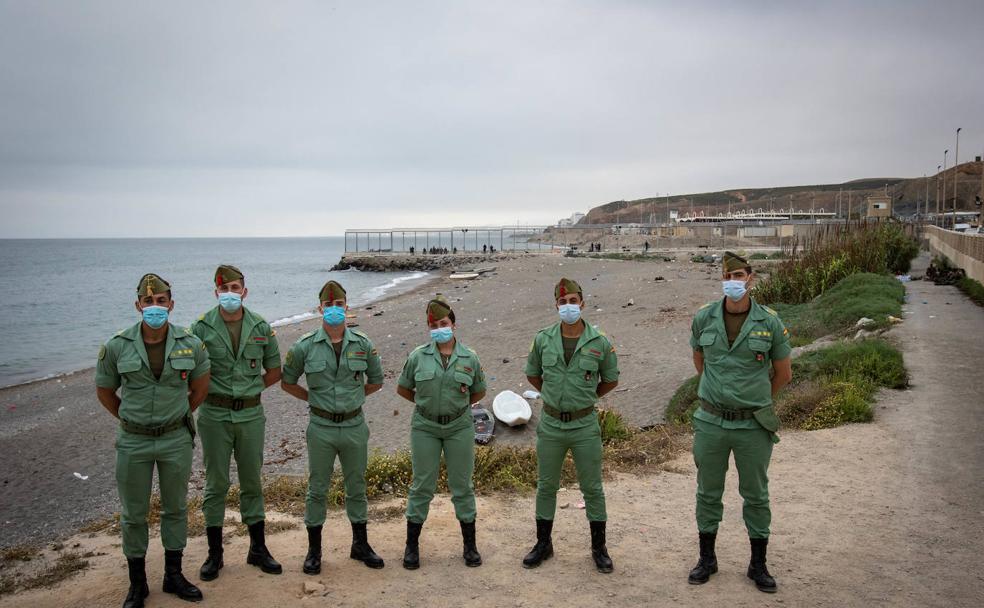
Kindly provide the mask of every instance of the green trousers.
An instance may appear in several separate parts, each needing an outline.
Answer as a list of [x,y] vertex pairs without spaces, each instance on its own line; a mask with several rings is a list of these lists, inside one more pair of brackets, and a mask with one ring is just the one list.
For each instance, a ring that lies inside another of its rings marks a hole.
[[230,486],[230,458],[235,457],[240,488],[240,512],[242,521],[246,526],[265,519],[261,475],[263,457],[265,426],[265,416],[243,422],[217,421],[204,415],[198,415],[198,430],[202,444],[206,482],[202,508],[206,527],[222,526],[225,518],[225,502]]
[[768,538],[770,533],[771,513],[769,502],[768,481],[767,473],[773,446],[771,434],[764,429],[724,429],[718,425],[694,418],[693,454],[697,469],[696,517],[699,532],[716,533],[723,514],[722,498],[725,486],[725,478],[729,465],[729,455],[733,452],[739,481],[739,492],[743,499],[743,518],[750,538]]
[[581,427],[565,429],[544,414],[537,428],[537,439],[538,477],[536,497],[536,519],[554,520],[563,462],[569,449],[572,454],[582,495],[584,499],[587,519],[591,521],[607,521],[605,498],[602,481],[602,445],[600,428],[593,416],[594,423]]
[[122,547],[125,557],[145,557],[148,546],[148,517],[155,464],[157,469],[161,503],[160,523],[162,544],[166,550],[184,550],[187,538],[187,494],[192,462],[193,444],[191,436],[184,427],[158,437],[152,437],[119,431],[116,443],[116,476],[121,508]]
[[476,507],[473,483],[475,444],[475,433],[470,411],[447,425],[441,425],[414,414],[411,429],[411,453],[413,477],[407,503],[406,519],[415,523],[422,523],[426,521],[436,488],[442,452],[446,463],[448,483],[457,520],[464,522],[474,522],[476,517]]
[[323,525],[326,519],[327,497],[336,458],[340,461],[344,483],[346,515],[351,522],[362,523],[368,520],[368,510],[365,478],[368,456],[369,429],[364,420],[359,424],[351,426],[323,425],[310,420],[306,433],[309,467],[309,478],[305,504],[305,526],[312,527]]

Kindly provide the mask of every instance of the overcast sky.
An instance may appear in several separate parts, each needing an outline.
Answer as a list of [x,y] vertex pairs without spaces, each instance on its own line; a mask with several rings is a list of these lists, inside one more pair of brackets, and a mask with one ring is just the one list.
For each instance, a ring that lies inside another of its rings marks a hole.
[[292,235],[341,234],[344,228],[543,223],[613,200],[741,187],[829,183],[874,176],[912,177],[935,171],[947,147],[953,160],[955,129],[961,126],[960,159],[967,160],[984,149],[984,2],[646,1],[479,2],[177,2],[0,0],[0,237]]

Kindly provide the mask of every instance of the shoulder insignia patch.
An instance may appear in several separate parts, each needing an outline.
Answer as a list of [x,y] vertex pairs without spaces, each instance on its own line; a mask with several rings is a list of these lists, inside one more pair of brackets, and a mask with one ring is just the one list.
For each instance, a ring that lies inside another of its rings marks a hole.
[[784,328],[783,331],[783,335],[786,336],[789,334],[788,329]]
[[316,331],[315,329],[315,331],[311,331],[304,334],[298,339],[300,340],[298,341],[307,339],[315,335]]
[[709,307],[714,303],[712,302],[708,302],[701,306],[698,310],[703,310]]
[[761,306],[770,314],[773,316],[778,316],[776,311],[767,306]]
[[413,354],[419,351],[420,351],[428,346],[427,344],[423,344],[414,348],[411,352],[411,354]]
[[351,329],[352,333],[365,339],[369,339],[368,335],[366,334],[362,331],[358,329]]
[[204,351],[208,350],[207,349],[206,345],[203,341],[201,344],[201,349]]
[[105,358],[106,352],[106,347],[105,345],[101,345],[99,349],[98,356],[98,360],[102,360]]
[[204,312],[203,314],[198,317],[198,320],[204,320],[205,316]]
[[378,351],[376,348],[372,348],[371,352],[371,356],[378,356]]
[[290,366],[293,362],[293,350],[289,350],[286,355],[285,359],[285,363]]
[[276,332],[275,330],[271,328],[270,338],[271,337],[276,336]]

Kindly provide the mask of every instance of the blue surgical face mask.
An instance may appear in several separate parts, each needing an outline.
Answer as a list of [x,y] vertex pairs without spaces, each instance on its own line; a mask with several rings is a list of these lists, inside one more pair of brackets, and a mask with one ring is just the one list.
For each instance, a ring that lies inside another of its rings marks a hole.
[[142,309],[143,321],[149,326],[154,329],[159,329],[168,321],[168,309],[160,306],[152,305]]
[[567,324],[574,324],[580,319],[581,313],[581,307],[577,304],[564,304],[559,306],[558,311],[560,317],[563,322]]
[[242,307],[242,295],[234,292],[220,292],[218,298],[219,304],[223,310],[229,313],[235,313]]
[[722,282],[722,287],[724,295],[733,301],[738,301],[747,293],[747,285],[745,281],[741,280],[727,280]]
[[443,344],[448,342],[452,339],[453,333],[453,329],[450,327],[442,327],[435,329],[431,329],[430,332],[431,339],[439,344]]
[[330,326],[337,326],[343,324],[346,318],[344,307],[335,306],[331,306],[324,308],[323,317],[324,322]]

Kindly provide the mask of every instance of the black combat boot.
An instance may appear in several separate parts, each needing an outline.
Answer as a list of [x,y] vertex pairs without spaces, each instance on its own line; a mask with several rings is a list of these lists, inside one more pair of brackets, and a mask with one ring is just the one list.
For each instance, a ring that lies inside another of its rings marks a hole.
[[592,549],[592,554],[597,570],[602,573],[611,573],[613,570],[613,563],[607,552],[606,543],[606,521],[589,521],[590,529]]
[[715,551],[715,547],[716,533],[699,533],[699,560],[695,567],[690,571],[688,578],[688,583],[696,585],[707,583],[712,574],[717,573],[718,568]]
[[413,570],[419,568],[419,538],[422,528],[422,523],[417,523],[407,520],[407,534],[405,551],[403,559],[403,568]]
[[322,530],[323,526],[307,526],[308,542],[309,547],[303,565],[303,573],[311,575],[318,575],[321,571],[322,545]]
[[380,569],[384,567],[384,560],[374,552],[367,539],[367,526],[366,522],[351,522],[353,537],[350,556],[353,559],[361,561],[367,566],[375,569]]
[[219,575],[219,570],[224,567],[223,559],[222,530],[221,526],[206,527],[206,532],[208,544],[208,554],[207,558],[200,569],[200,579],[203,581],[210,581],[216,579]]
[[553,520],[536,519],[536,543],[529,553],[523,558],[523,568],[533,568],[537,567],[544,561],[553,556],[553,550],[551,537]]
[[467,522],[459,521],[463,540],[463,557],[467,567],[476,567],[482,565],[482,559],[476,545],[476,536],[475,521]]
[[748,578],[752,579],[759,590],[768,593],[774,593],[778,590],[776,582],[769,572],[766,565],[766,559],[768,540],[767,538],[750,538],[751,552],[751,557],[747,572]]
[[283,570],[281,565],[273,558],[265,544],[265,521],[261,520],[249,525],[248,526],[250,541],[250,545],[247,557],[247,564],[257,566],[264,572],[270,574],[281,574]]
[[122,608],[144,608],[144,600],[149,594],[149,589],[146,576],[145,567],[145,557],[127,558],[130,586]]
[[176,594],[181,600],[196,602],[202,601],[203,597],[201,591],[184,577],[182,571],[182,566],[183,550],[165,550],[165,572],[163,580],[163,590],[165,593]]

